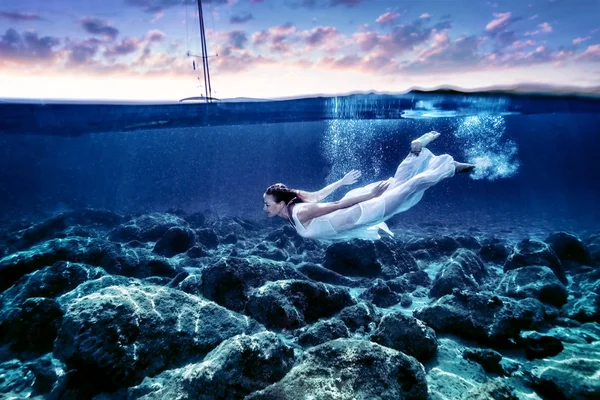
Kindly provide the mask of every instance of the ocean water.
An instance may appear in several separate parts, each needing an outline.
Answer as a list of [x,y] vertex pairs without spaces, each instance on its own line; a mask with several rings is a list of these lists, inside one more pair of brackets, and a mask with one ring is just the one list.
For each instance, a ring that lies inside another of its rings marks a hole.
[[[116,104],[0,103],[0,389],[7,398],[127,398],[278,399],[431,398],[498,398],[500,392],[519,398],[600,399],[600,183],[600,99],[571,96],[513,95],[501,93],[415,92],[397,96],[369,95],[275,101],[174,104]],[[357,184],[340,189],[325,201],[339,199],[348,190],[390,177],[409,150],[410,141],[433,129],[442,135],[427,148],[476,165],[474,172],[452,177],[427,190],[419,204],[387,221],[395,236],[377,241],[344,241],[332,244],[299,237],[282,218],[268,219],[262,210],[264,189],[276,182],[314,192],[356,168],[363,173]]]

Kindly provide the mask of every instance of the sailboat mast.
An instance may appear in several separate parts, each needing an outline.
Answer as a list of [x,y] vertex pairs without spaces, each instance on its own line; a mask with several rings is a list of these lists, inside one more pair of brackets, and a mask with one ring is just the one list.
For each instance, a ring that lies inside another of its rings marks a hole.
[[204,22],[202,4],[202,0],[197,0],[197,3],[199,15],[199,20],[201,41],[202,51],[202,60],[204,76],[205,89],[206,101],[211,103],[212,97],[212,93],[210,79],[210,73],[209,68],[208,55],[206,43],[206,39]]

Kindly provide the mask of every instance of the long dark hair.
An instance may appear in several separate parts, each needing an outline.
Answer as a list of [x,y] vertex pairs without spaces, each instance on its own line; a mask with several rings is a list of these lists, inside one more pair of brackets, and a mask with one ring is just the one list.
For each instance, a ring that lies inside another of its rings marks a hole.
[[265,194],[273,196],[275,202],[280,203],[278,202],[284,201],[288,207],[289,205],[300,203],[304,203],[305,201],[300,194],[298,190],[292,189],[281,183],[276,184],[272,185],[267,188]]

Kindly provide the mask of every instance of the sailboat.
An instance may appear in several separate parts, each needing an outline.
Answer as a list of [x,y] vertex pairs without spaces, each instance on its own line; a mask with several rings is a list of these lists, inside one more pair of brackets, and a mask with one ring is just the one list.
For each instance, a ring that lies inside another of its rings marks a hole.
[[[204,86],[205,92],[204,96],[197,96],[181,99],[180,102],[189,101],[204,101],[208,104],[219,100],[216,98],[212,97],[212,91],[210,79],[209,58],[207,50],[205,30],[203,11],[202,0],[197,0],[198,14],[200,33],[201,51],[201,55],[192,54],[188,48],[187,56],[202,60],[202,65],[204,81]],[[192,66],[194,70],[198,70],[196,60],[192,60]]]

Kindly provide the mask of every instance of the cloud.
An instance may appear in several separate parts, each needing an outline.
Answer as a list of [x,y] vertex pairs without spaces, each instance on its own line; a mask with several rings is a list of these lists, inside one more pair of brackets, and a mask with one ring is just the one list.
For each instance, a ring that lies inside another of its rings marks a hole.
[[583,42],[588,40],[591,39],[591,36],[587,36],[585,37],[578,37],[574,39],[573,39],[572,43],[575,45],[576,45]]
[[549,33],[553,31],[553,30],[550,24],[546,22],[539,24],[538,27],[539,29],[535,31],[529,32],[524,33],[524,36],[531,36],[543,33]]
[[74,67],[88,64],[96,55],[102,42],[96,38],[92,38],[76,42],[68,41],[66,48],[68,53],[67,62],[67,67]]
[[420,52],[417,60],[410,62],[403,66],[403,70],[417,71],[422,72],[430,72],[434,70],[440,71],[457,70],[466,66],[471,66],[479,64],[483,58],[479,51],[479,46],[482,39],[475,36],[466,36],[460,37],[452,42],[447,32],[442,32],[435,35],[432,43],[430,47]]
[[503,47],[509,46],[513,44],[517,39],[517,35],[516,32],[512,31],[503,31],[496,35],[496,41],[498,45],[498,46]]
[[248,38],[246,33],[242,31],[238,30],[234,31],[232,31],[227,33],[228,38],[227,39],[227,45],[228,45],[236,49],[243,49],[245,48],[248,41]]
[[581,54],[577,57],[578,60],[585,61],[600,61],[600,44],[595,44],[597,45],[591,45]]
[[152,23],[154,23],[158,21],[164,17],[164,12],[161,11],[154,14],[154,17],[149,21]]
[[334,40],[341,34],[337,29],[333,27],[328,27],[320,26],[313,29],[306,34],[306,43],[311,46],[318,46],[323,44],[330,40]]
[[432,15],[427,13],[422,13],[424,14],[421,14],[419,18],[422,19],[429,19],[433,16]]
[[11,62],[31,62],[44,61],[48,62],[58,57],[58,49],[55,49],[62,43],[58,38],[49,36],[40,37],[36,32],[27,31],[20,34],[14,29],[11,28],[6,31],[4,35],[0,36],[0,65]]
[[299,39],[297,35],[297,28],[291,23],[287,23],[283,25],[274,26],[262,31],[253,33],[251,37],[254,45],[259,46],[267,45],[270,52],[279,53],[290,53],[293,49],[292,44],[298,41]]
[[493,34],[499,32],[503,30],[507,27],[514,22],[518,21],[520,18],[516,17],[512,17],[511,11],[504,13],[494,13],[493,15],[495,18],[486,25],[485,30]]
[[[182,6],[186,3],[181,0],[125,0],[125,3],[130,6],[137,7],[148,13],[157,13],[162,11],[168,8]],[[224,5],[228,4],[228,0],[204,0],[203,3],[206,4],[220,5]]]
[[109,38],[113,40],[118,36],[119,30],[109,25],[107,22],[94,17],[83,17],[81,20],[81,24],[85,31],[91,34],[96,35],[101,35]]
[[147,32],[144,36],[144,40],[151,43],[158,43],[163,41],[166,36],[162,31],[158,30],[152,30]]
[[537,44],[536,42],[532,40],[522,41],[516,40],[512,45],[511,47],[515,49],[522,49],[528,47],[534,46]]
[[249,21],[253,19],[253,15],[250,13],[242,13],[244,14],[232,15],[230,18],[230,23],[235,24],[241,24]]
[[377,23],[382,24],[389,24],[394,22],[400,15],[398,12],[386,12],[378,17],[376,20]]
[[354,68],[360,66],[362,60],[359,56],[353,55],[348,55],[337,58],[329,56],[324,57],[318,60],[317,65],[322,68],[329,69],[338,70],[349,69]]
[[130,54],[136,52],[140,47],[141,43],[139,39],[135,38],[125,38],[119,43],[108,48],[103,54],[107,57],[116,57]]
[[18,11],[12,12],[0,11],[0,19],[6,19],[12,22],[35,21],[40,21],[44,19],[36,14],[26,12],[22,12]]
[[373,32],[358,32],[353,35],[354,40],[360,49],[365,52],[368,52],[374,49],[380,42],[380,37],[377,33]]
[[288,6],[295,9],[298,8],[306,8],[310,9],[321,8],[327,8],[340,6],[344,6],[350,8],[354,7],[363,2],[372,1],[370,0],[286,0],[285,3]]

